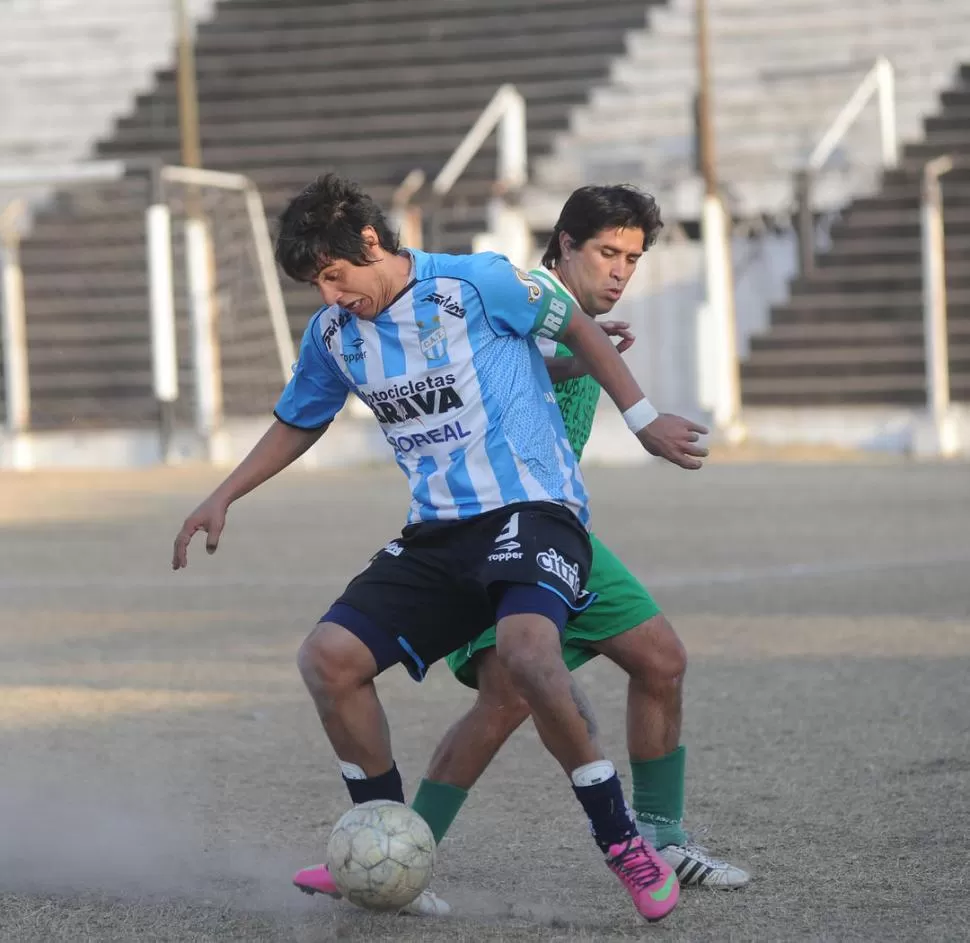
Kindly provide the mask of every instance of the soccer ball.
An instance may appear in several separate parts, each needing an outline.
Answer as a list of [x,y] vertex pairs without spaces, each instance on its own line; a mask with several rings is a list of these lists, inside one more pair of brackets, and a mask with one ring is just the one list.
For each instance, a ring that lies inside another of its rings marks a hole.
[[327,862],[330,873],[341,894],[355,905],[372,910],[389,911],[399,910],[417,898],[430,884],[436,857],[435,842],[430,828],[423,818],[406,805],[387,800],[373,800],[356,806],[346,812],[335,824],[327,847]]

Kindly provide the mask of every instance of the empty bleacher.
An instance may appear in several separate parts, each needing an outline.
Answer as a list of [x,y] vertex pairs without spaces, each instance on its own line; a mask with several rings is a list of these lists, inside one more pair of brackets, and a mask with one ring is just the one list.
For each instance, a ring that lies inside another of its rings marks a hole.
[[[45,0],[5,0],[0,7],[0,166],[65,164],[86,157],[95,141],[111,131],[112,122],[129,108],[134,96],[150,87],[155,71],[173,60],[175,27],[172,0]],[[189,0],[189,14],[199,19],[209,14],[216,0]]]
[[877,194],[853,201],[832,229],[832,248],[818,256],[816,269],[794,281],[790,300],[773,311],[769,331],[751,339],[751,353],[742,371],[743,401],[750,406],[812,406],[856,404],[922,405],[926,400],[923,335],[920,199],[922,172],[928,159],[950,154],[960,166],[942,178],[946,258],[951,382],[953,400],[970,401],[970,65],[963,66],[954,85],[942,94],[940,112],[926,119],[923,139],[904,147],[899,168],[887,174]]
[[[968,53],[967,32],[970,27],[969,0],[861,0],[847,5],[839,0],[790,0],[772,5],[756,0],[717,0],[710,4],[711,62],[719,172],[734,216],[784,215],[792,208],[792,174],[801,165],[877,57],[886,56],[895,68],[898,133],[903,141],[921,134],[921,122]],[[694,98],[696,93],[695,0],[675,0],[651,11],[649,27],[630,35],[627,54],[615,62],[609,81],[592,91],[589,102],[574,113],[569,132],[558,136],[551,152],[537,164],[536,186],[553,203],[585,180],[622,178],[650,186],[680,218],[697,219],[701,189],[696,169]],[[837,150],[815,194],[820,206],[838,207],[878,182],[880,151],[876,108],[873,103]]]
[[[247,174],[259,185],[271,214],[313,176],[329,168],[351,175],[384,202],[413,168],[433,178],[499,85],[513,82],[527,99],[530,154],[541,154],[592,84],[604,80],[630,29],[644,25],[648,5],[641,0],[611,0],[608,16],[585,0],[428,0],[321,3],[310,0],[228,0],[199,28],[196,53],[205,166]],[[144,182],[133,179],[65,194],[40,214],[24,249],[34,421],[38,427],[127,425],[153,422],[142,219]],[[139,161],[149,157],[178,162],[175,72],[169,66],[93,150],[93,156]],[[484,227],[484,210],[495,173],[496,148],[490,142],[474,160],[439,216],[442,249],[468,249],[473,234]],[[227,406],[238,413],[260,413],[271,404],[269,393],[252,394],[252,374],[235,361],[231,344],[224,350]],[[309,288],[286,286],[293,331],[298,334],[315,303]]]

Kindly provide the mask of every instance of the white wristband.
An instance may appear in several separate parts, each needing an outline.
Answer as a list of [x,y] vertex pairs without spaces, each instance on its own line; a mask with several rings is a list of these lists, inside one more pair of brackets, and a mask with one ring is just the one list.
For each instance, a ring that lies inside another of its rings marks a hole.
[[630,430],[635,434],[654,421],[660,415],[648,399],[644,397],[622,413],[623,418]]

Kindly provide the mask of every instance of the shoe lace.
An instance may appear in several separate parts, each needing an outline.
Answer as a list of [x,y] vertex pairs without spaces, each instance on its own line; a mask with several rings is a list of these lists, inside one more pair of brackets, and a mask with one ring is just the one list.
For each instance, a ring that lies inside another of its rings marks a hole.
[[611,866],[626,876],[639,888],[644,888],[657,881],[662,875],[659,867],[642,843],[631,839],[622,851],[610,859]]

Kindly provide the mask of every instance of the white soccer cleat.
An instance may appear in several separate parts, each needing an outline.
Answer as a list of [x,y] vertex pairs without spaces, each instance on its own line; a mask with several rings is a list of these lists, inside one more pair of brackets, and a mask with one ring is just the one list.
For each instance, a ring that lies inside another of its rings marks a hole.
[[426,889],[413,901],[402,909],[404,913],[422,916],[448,916],[451,912],[451,907],[446,901],[439,897],[430,889]]
[[684,845],[670,845],[658,850],[661,856],[675,872],[682,887],[699,886],[727,890],[737,889],[746,885],[750,880],[750,874],[742,869],[727,862],[710,856],[705,847],[688,840]]

